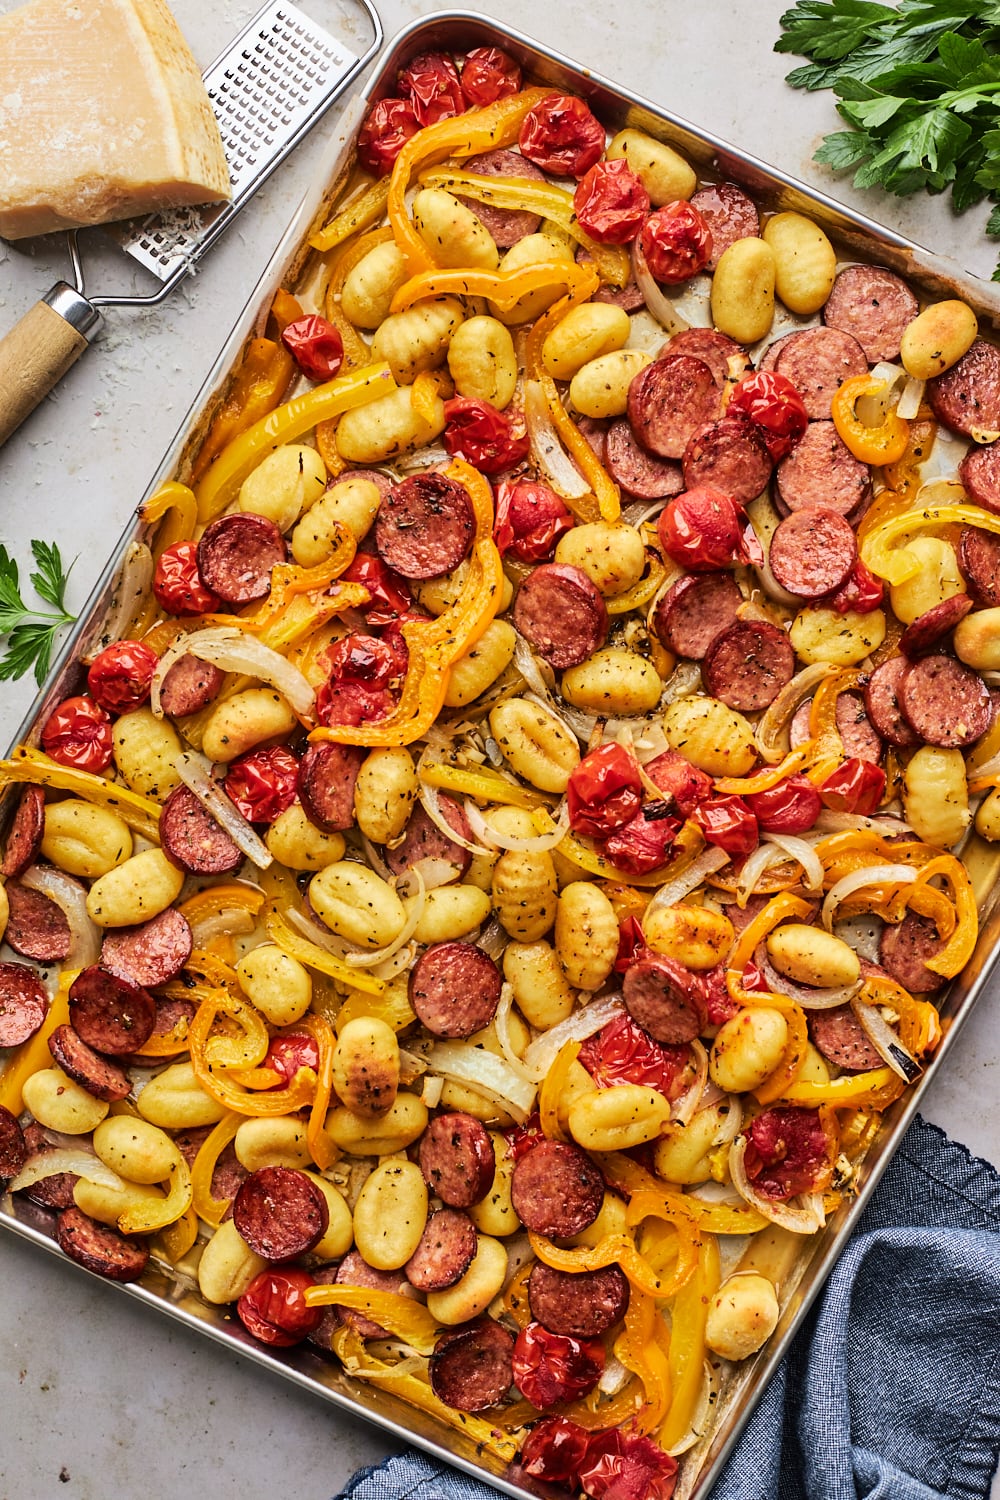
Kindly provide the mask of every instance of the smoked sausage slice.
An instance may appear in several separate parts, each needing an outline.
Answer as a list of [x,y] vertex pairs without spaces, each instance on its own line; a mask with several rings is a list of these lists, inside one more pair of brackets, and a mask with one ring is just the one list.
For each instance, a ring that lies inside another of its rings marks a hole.
[[958,553],[959,567],[975,602],[982,607],[1000,607],[1000,537],[970,526],[963,528],[960,537]]
[[731,182],[710,184],[698,189],[689,201],[706,222],[712,235],[712,254],[705,268],[713,272],[723,254],[737,239],[760,236],[759,216],[756,206],[742,188]]
[[469,1268],[476,1253],[478,1241],[475,1226],[466,1212],[450,1207],[433,1212],[429,1217],[418,1246],[403,1268],[410,1285],[422,1292],[442,1290],[455,1284]]
[[795,511],[779,523],[771,538],[769,554],[770,567],[776,581],[789,593],[799,598],[814,600],[839,590],[849,576],[857,557],[857,546],[854,531],[843,515],[834,510],[817,506]]
[[944,978],[926,967],[926,960],[937,957],[944,945],[932,920],[913,912],[908,912],[898,925],[885,924],[879,941],[879,956],[881,963],[890,976],[912,994],[927,994],[945,984]]
[[474,944],[459,939],[430,945],[419,958],[411,971],[409,983],[410,1004],[425,1027],[436,1036],[457,1039],[467,1038],[490,1024],[496,1012],[502,989],[502,979],[496,965],[490,957]]
[[735,413],[708,423],[694,432],[684,450],[682,468],[685,488],[690,490],[702,485],[714,486],[728,494],[739,503],[747,504],[761,494],[770,479],[773,465],[763,441],[749,420]]
[[496,1169],[495,1154],[491,1137],[485,1127],[472,1116],[462,1112],[452,1112],[436,1116],[427,1126],[419,1146],[419,1163],[428,1188],[450,1207],[465,1209],[482,1200],[491,1189]]
[[375,544],[383,562],[407,579],[423,580],[441,576],[457,568],[470,551],[475,531],[474,515],[468,494],[462,485],[441,473],[415,474],[396,484],[380,504],[375,523]]
[[557,1270],[539,1261],[532,1267],[528,1280],[528,1298],[532,1317],[552,1333],[579,1338],[590,1338],[599,1336],[623,1317],[629,1302],[629,1282],[619,1267],[613,1265],[595,1271],[574,1273]]
[[129,1282],[139,1279],[146,1267],[150,1255],[145,1240],[125,1237],[113,1229],[93,1219],[74,1206],[66,1209],[60,1214],[57,1224],[57,1242],[66,1255],[90,1271],[109,1279],[120,1282]]
[[516,1161],[511,1179],[511,1199],[516,1212],[528,1231],[561,1238],[579,1234],[597,1218],[604,1196],[604,1181],[600,1172],[588,1156],[576,1145],[544,1139]]
[[639,443],[628,420],[621,417],[609,426],[605,440],[604,461],[610,475],[620,487],[636,498],[650,500],[670,497],[681,493],[684,488],[683,474],[677,462],[656,457],[646,452]]
[[912,658],[922,655],[946,635],[971,611],[973,602],[969,594],[957,593],[950,596],[916,618],[904,631],[899,641],[899,649],[904,656]]
[[829,1061],[848,1072],[868,1071],[882,1066],[882,1058],[869,1040],[860,1022],[849,1004],[826,1010],[810,1011],[809,1016],[809,1031],[812,1042],[820,1053]]
[[976,446],[969,449],[959,465],[958,476],[963,486],[974,501],[984,508],[996,514],[1000,514],[1000,443],[994,442],[983,446]]
[[69,988],[69,1022],[83,1041],[97,1052],[114,1056],[129,1055],[144,1045],[152,1033],[156,1017],[156,1002],[145,990],[94,965],[81,971]]
[[900,682],[909,669],[905,657],[890,657],[873,671],[864,689],[864,701],[867,714],[877,733],[891,744],[901,748],[916,747],[920,740],[905,718],[899,699]]
[[912,664],[900,681],[899,699],[906,718],[918,736],[928,744],[949,748],[968,746],[983,735],[990,726],[993,714],[989,690],[980,677],[951,657],[936,654],[924,657]]
[[149,921],[132,928],[108,929],[102,941],[100,964],[107,971],[140,987],[150,988],[167,983],[181,971],[190,956],[192,948],[192,935],[190,926],[183,914],[175,908],[167,908]]
[[454,1409],[471,1413],[485,1410],[503,1400],[512,1382],[512,1363],[514,1340],[509,1332],[491,1319],[484,1318],[470,1325],[444,1334],[438,1341],[429,1362],[431,1387],[440,1400]]
[[652,628],[660,642],[677,655],[696,660],[703,658],[718,635],[736,623],[743,597],[732,573],[721,571],[686,575],[676,581],[659,600],[652,619]]
[[[508,209],[469,198],[459,197],[485,227],[499,249],[508,249],[525,237],[536,232],[541,221],[538,215],[525,210]],[[535,164],[520,154],[503,148],[499,148],[466,158],[463,164],[463,171],[482,176],[496,176],[545,181],[544,174]]]
[[864,264],[855,264],[838,273],[822,314],[825,325],[853,336],[861,346],[870,364],[899,359],[902,333],[918,313],[918,302],[911,290],[899,276],[886,268]]
[[868,362],[863,349],[856,339],[849,334],[833,328],[817,327],[801,331],[783,343],[773,369],[793,382],[811,420],[827,420],[831,418],[832,400],[840,386],[847,379],[867,374]]
[[840,438],[832,421],[812,421],[792,452],[777,465],[776,482],[778,498],[792,512],[807,508],[823,508],[847,516],[859,508],[868,497],[871,481],[868,465],[855,458]]
[[33,968],[28,965],[16,963],[0,963],[0,1047],[10,1048],[18,1046],[32,1037],[41,1027],[49,1008],[49,998],[44,986]]
[[1000,349],[978,337],[967,352],[945,373],[928,381],[926,387],[927,398],[936,417],[952,430],[980,441],[992,441],[1000,431]]
[[28,1151],[23,1130],[16,1116],[4,1106],[0,1105],[0,1179],[8,1180],[16,1177],[27,1159]]
[[663,357],[644,367],[631,381],[628,392],[627,413],[633,430],[640,443],[652,454],[668,459],[681,459],[694,432],[721,415],[722,391],[716,381],[712,368],[702,359],[683,354]]
[[[413,1291],[402,1270],[379,1270],[369,1265],[357,1251],[352,1249],[342,1260],[333,1280],[335,1284],[377,1291],[387,1291],[398,1295],[413,1296]],[[377,1339],[389,1337],[388,1331],[357,1309],[331,1307],[329,1311],[332,1316],[330,1334],[338,1322],[353,1327],[362,1339]],[[321,1281],[325,1279],[321,1271],[316,1278]],[[329,1349],[329,1332],[325,1347]]]
[[238,1189],[233,1204],[233,1219],[237,1230],[250,1248],[265,1259],[274,1262],[290,1260],[312,1249],[325,1234],[329,1224],[329,1208],[323,1193],[305,1173],[295,1168],[269,1166],[250,1173]]
[[706,1024],[707,1016],[704,994],[696,976],[673,958],[656,953],[647,952],[626,970],[622,988],[623,996],[628,1013],[653,1039],[666,1045],[680,1045],[698,1037]]
[[225,679],[225,674],[215,664],[204,661],[192,655],[187,655],[177,660],[166,672],[160,690],[160,703],[164,713],[173,718],[183,718],[200,711],[215,700]]
[[[430,818],[423,806],[419,803],[413,810],[400,843],[385,852],[386,863],[393,874],[400,875],[420,860],[427,858],[441,859],[452,863],[463,876],[471,864],[472,854],[460,844],[450,839]],[[462,805],[443,793],[438,799],[445,820],[461,838],[471,841],[471,831]]]
[[287,550],[280,532],[274,522],[264,516],[248,511],[219,517],[207,526],[197,546],[197,567],[203,583],[226,602],[236,606],[264,599],[270,592],[272,567],[287,561]]
[[172,863],[185,872],[198,875],[214,875],[230,873],[238,869],[244,857],[240,849],[188,787],[182,784],[173,790],[164,802],[160,816],[159,829],[163,852]]
[[298,794],[303,810],[311,822],[322,831],[328,833],[344,831],[352,827],[354,820],[354,793],[358,774],[368,752],[363,747],[326,742],[309,746],[300,763],[298,778]]
[[608,632],[608,613],[603,598],[589,577],[579,568],[562,564],[542,564],[531,572],[519,588],[513,607],[513,622],[517,630],[552,667],[560,671],[580,664],[603,644]]
[[68,919],[60,907],[46,894],[11,880],[5,885],[10,910],[5,935],[8,945],[22,956],[43,964],[62,963],[70,954],[72,939]]
[[108,1103],[119,1101],[127,1097],[131,1089],[131,1083],[124,1070],[96,1052],[84,1042],[72,1025],[65,1024],[55,1029],[49,1039],[49,1049],[55,1061],[65,1074],[95,1097]]
[[9,878],[15,878],[23,873],[33,862],[40,848],[44,830],[45,793],[41,786],[26,786],[23,790],[7,839],[3,860],[0,864],[0,875]]
[[705,656],[702,670],[707,692],[734,709],[746,712],[766,708],[795,673],[795,654],[787,634],[765,621],[739,620],[716,637]]

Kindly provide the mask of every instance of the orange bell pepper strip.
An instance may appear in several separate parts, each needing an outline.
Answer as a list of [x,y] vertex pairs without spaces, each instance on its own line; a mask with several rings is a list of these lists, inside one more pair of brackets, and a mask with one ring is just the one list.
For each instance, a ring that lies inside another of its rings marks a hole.
[[58,1027],[69,1024],[68,990],[80,971],[64,971],[60,978],[58,989],[53,997],[39,1030],[16,1050],[8,1060],[0,1077],[0,1105],[8,1109],[16,1118],[23,1110],[23,1087],[27,1079],[39,1071],[52,1066],[52,1054],[49,1048],[49,1039]]
[[291,355],[279,341],[266,337],[251,339],[198,453],[191,472],[192,481],[196,484],[202,479],[224,448],[242,432],[275,408],[284,394],[294,374],[295,364]]
[[124,820],[132,830],[158,844],[160,805],[123,785],[107,781],[104,777],[72,767],[63,766],[32,747],[21,745],[14,749],[9,759],[0,761],[0,789],[9,784],[24,783],[47,786],[72,793],[95,805],[108,808]]
[[193,1206],[197,1215],[216,1229],[222,1221],[231,1203],[230,1199],[216,1200],[212,1194],[212,1181],[219,1157],[224,1149],[233,1140],[243,1118],[235,1112],[228,1111],[212,1129],[199,1148],[192,1165],[191,1174],[193,1198]]
[[899,585],[919,573],[924,564],[904,546],[893,546],[901,537],[924,529],[952,525],[966,525],[1000,535],[1000,517],[972,504],[942,504],[907,510],[874,527],[860,545],[861,559],[869,569],[892,585]]
[[508,271],[490,271],[478,269],[435,269],[412,276],[394,294],[391,305],[392,313],[406,310],[418,301],[445,295],[468,297],[485,297],[505,311],[509,311],[527,294],[545,288],[559,286],[572,293],[581,288],[583,301],[599,287],[599,279],[592,267],[554,259]]
[[390,185],[389,178],[385,177],[369,184],[338,211],[328,223],[310,238],[309,243],[312,248],[322,252],[330,251],[364,229],[368,228],[381,218],[385,211]]
[[746,777],[721,777],[716,782],[716,791],[725,794],[750,795],[773,788],[792,775],[800,771],[807,763],[810,757],[810,751],[805,747],[791,751],[777,764]]
[[836,706],[840,694],[856,686],[860,675],[856,669],[843,669],[827,677],[818,684],[810,710],[811,766],[807,773],[815,785],[820,785],[847,757],[836,719]]
[[541,1128],[546,1138],[565,1142],[568,1138],[560,1119],[560,1106],[567,1083],[570,1069],[580,1050],[580,1041],[567,1041],[559,1051],[540,1087],[538,1101]]
[[193,535],[197,516],[197,503],[193,491],[187,486],[171,480],[164,484],[139,507],[139,517],[144,524],[152,525],[163,519],[164,523],[160,528],[153,551],[154,558],[158,558],[166,548]]
[[914,1056],[919,1057],[932,1053],[940,1043],[943,1033],[937,1009],[933,1004],[913,996],[895,981],[884,975],[871,975],[866,978],[860,997],[870,1005],[886,1007],[898,1016],[898,1028],[901,1042]]
[[944,978],[951,978],[958,974],[971,957],[978,935],[978,915],[975,896],[971,881],[963,865],[954,856],[945,854],[931,860],[923,866],[917,878],[917,885],[927,883],[939,876],[945,879],[952,891],[958,920],[955,930],[940,953],[927,961],[927,967]]
[[885,382],[867,374],[850,378],[843,382],[833,397],[831,415],[838,434],[855,458],[870,464],[881,465],[894,463],[902,459],[909,445],[909,425],[893,411],[887,411],[880,422],[873,426],[864,423],[857,414],[856,407],[858,401],[864,397],[877,397],[886,390]]
[[670,1406],[658,1431],[659,1444],[668,1451],[680,1443],[691,1428],[704,1378],[704,1365],[707,1352],[705,1340],[708,1306],[720,1283],[719,1251],[715,1237],[707,1236],[702,1244],[695,1273],[675,1297],[671,1310],[671,1323],[669,1339],[668,1368],[672,1394]]
[[640,1434],[656,1430],[665,1418],[671,1402],[671,1381],[667,1355],[657,1337],[657,1325],[662,1323],[655,1300],[647,1295],[633,1291],[626,1311],[624,1330],[615,1341],[614,1351],[618,1361],[641,1380],[644,1393],[643,1405],[634,1420],[635,1428]]
[[333,1093],[333,1065],[335,1038],[329,1022],[321,1014],[309,1012],[295,1024],[300,1029],[311,1035],[316,1042],[319,1055],[316,1073],[316,1085],[307,1126],[306,1139],[311,1157],[322,1172],[330,1167],[339,1156],[340,1152],[324,1128]]
[[751,921],[743,931],[728,962],[728,971],[740,983],[744,968],[752,958],[757,947],[776,926],[788,919],[807,921],[812,909],[807,902],[787,892],[782,892],[774,897]]
[[637,1249],[633,1237],[626,1233],[614,1233],[603,1237],[596,1246],[570,1249],[557,1246],[545,1236],[529,1231],[529,1242],[536,1257],[545,1264],[555,1269],[576,1272],[600,1269],[617,1263],[636,1290],[652,1297],[664,1297],[663,1284],[653,1268]]
[[527,1281],[535,1264],[535,1260],[529,1259],[516,1271],[510,1280],[503,1295],[503,1307],[508,1316],[522,1329],[531,1321],[532,1316],[528,1300]]
[[[901,499],[913,499],[923,483],[922,466],[930,456],[938,431],[937,423],[926,415],[929,409],[923,405],[916,418],[910,421],[907,448],[898,460],[884,466],[883,477],[890,493]],[[874,505],[866,515],[859,529],[859,536],[875,507]]]
[[347,1307],[363,1313],[424,1355],[432,1354],[442,1329],[427,1307],[411,1298],[394,1292],[339,1284],[319,1284],[305,1289],[304,1298],[309,1307],[336,1306]]
[[647,1218],[665,1221],[675,1229],[677,1238],[677,1260],[670,1279],[662,1282],[660,1297],[671,1297],[687,1282],[694,1272],[701,1243],[701,1236],[695,1215],[689,1212],[683,1196],[665,1192],[658,1187],[654,1189],[642,1188],[632,1193],[626,1212],[626,1221],[630,1228],[636,1229]]

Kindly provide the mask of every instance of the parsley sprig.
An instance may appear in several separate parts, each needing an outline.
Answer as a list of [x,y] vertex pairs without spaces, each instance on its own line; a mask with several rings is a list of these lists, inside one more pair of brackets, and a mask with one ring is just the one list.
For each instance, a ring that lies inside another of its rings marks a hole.
[[[810,90],[829,88],[839,97],[838,111],[852,129],[827,135],[814,158],[837,171],[854,170],[854,184],[861,189],[876,186],[902,197],[923,189],[934,194],[950,189],[955,210],[961,212],[986,200],[996,205],[985,227],[988,236],[1000,239],[1000,0],[899,0],[898,7],[863,0],[800,0],[780,18],[783,34],[774,47],[777,52],[802,54],[812,61],[786,75],[788,84]],[[1000,281],[1000,263],[992,278]]]
[[27,606],[21,594],[17,562],[8,553],[4,546],[0,544],[0,635],[7,636],[7,650],[0,659],[0,680],[18,679],[33,668],[36,682],[41,686],[48,673],[56,637],[61,628],[76,619],[66,608],[65,595],[69,570],[64,570],[58,546],[33,539],[30,545],[37,570],[29,575],[30,583],[41,600],[56,607],[57,613],[44,612]]

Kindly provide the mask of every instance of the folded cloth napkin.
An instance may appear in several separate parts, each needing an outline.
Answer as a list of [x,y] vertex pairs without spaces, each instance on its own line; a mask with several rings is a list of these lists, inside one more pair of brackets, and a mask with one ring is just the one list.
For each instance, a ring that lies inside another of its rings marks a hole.
[[[985,1500],[1000,1452],[1000,1174],[918,1116],[882,1179],[825,1288],[762,1399],[711,1496],[713,1500]],[[410,1451],[358,1472],[340,1500],[494,1500],[494,1489]]]

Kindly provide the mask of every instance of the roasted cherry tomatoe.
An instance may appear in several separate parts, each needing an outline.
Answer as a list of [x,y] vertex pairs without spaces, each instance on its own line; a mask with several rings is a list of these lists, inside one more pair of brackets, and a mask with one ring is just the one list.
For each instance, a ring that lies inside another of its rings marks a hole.
[[202,582],[197,561],[197,544],[191,541],[183,541],[166,548],[158,559],[154,570],[153,589],[157,601],[165,612],[178,616],[192,616],[212,612],[220,608],[220,598]]
[[465,460],[483,473],[493,475],[512,468],[528,455],[531,443],[521,422],[519,432],[517,420],[507,412],[502,412],[485,400],[457,397],[444,402],[446,425],[443,440],[448,452]]
[[773,787],[747,796],[746,801],[763,832],[795,835],[811,829],[822,811],[822,798],[811,781],[804,775],[792,775]]
[[605,129],[582,99],[564,94],[552,94],[543,99],[528,112],[521,126],[519,143],[522,154],[540,168],[557,176],[582,177],[603,155],[605,144]]
[[574,526],[573,516],[561,499],[550,487],[538,481],[524,480],[510,481],[504,479],[496,488],[494,539],[501,553],[523,562],[537,562],[551,558],[557,539]]
[[511,57],[500,49],[493,47],[471,49],[465,59],[461,72],[461,84],[463,92],[470,105],[481,107],[517,93],[521,86],[521,69]]
[[657,531],[663,549],[672,560],[692,572],[713,571],[729,567],[735,562],[749,561],[744,538],[745,515],[729,494],[708,485],[690,489],[669,502],[657,520]]
[[295,800],[299,764],[297,758],[283,746],[275,746],[251,753],[232,763],[224,781],[224,790],[246,819],[252,823],[273,823]]
[[257,1275],[237,1302],[237,1313],[249,1332],[262,1342],[273,1347],[290,1347],[299,1342],[317,1327],[323,1315],[322,1307],[311,1308],[305,1301],[304,1292],[316,1282],[304,1269],[292,1266],[268,1268]]
[[113,713],[126,713],[148,701],[152,679],[159,661],[158,653],[141,641],[123,640],[111,644],[101,651],[90,666],[87,678],[89,692],[101,707]]
[[640,246],[650,273],[659,283],[678,284],[687,281],[704,269],[712,255],[712,234],[707,224],[695,207],[685,200],[678,200],[662,206],[649,215],[641,231]]
[[302,372],[314,381],[326,381],[337,375],[342,365],[344,353],[342,336],[339,330],[325,318],[312,313],[287,325],[281,336],[283,345],[292,355]]
[[570,776],[567,791],[570,824],[574,831],[596,838],[603,838],[630,822],[640,810],[642,784],[636,762],[620,744],[608,742],[587,753]]
[[624,158],[599,162],[589,170],[581,180],[574,195],[574,207],[579,224],[598,243],[626,244],[633,240],[643,225],[650,210],[649,194]]
[[825,806],[831,810],[869,817],[878,809],[886,788],[886,773],[874,763],[858,758],[851,758],[840,765],[820,786],[819,792]]
[[753,423],[765,445],[772,460],[778,462],[787,456],[806,431],[809,419],[805,406],[797,389],[787,377],[771,371],[758,371],[742,378],[736,385],[727,408],[727,414],[743,414]]
[[63,765],[94,773],[102,772],[110,765],[113,753],[112,721],[106,711],[92,698],[81,695],[64,699],[47,719],[41,733],[41,748],[54,760]]
[[513,1353],[513,1380],[519,1391],[540,1410],[545,1410],[559,1403],[575,1399],[593,1388],[603,1371],[606,1359],[604,1344],[598,1339],[582,1339],[552,1333],[537,1322],[531,1322],[518,1334]]

